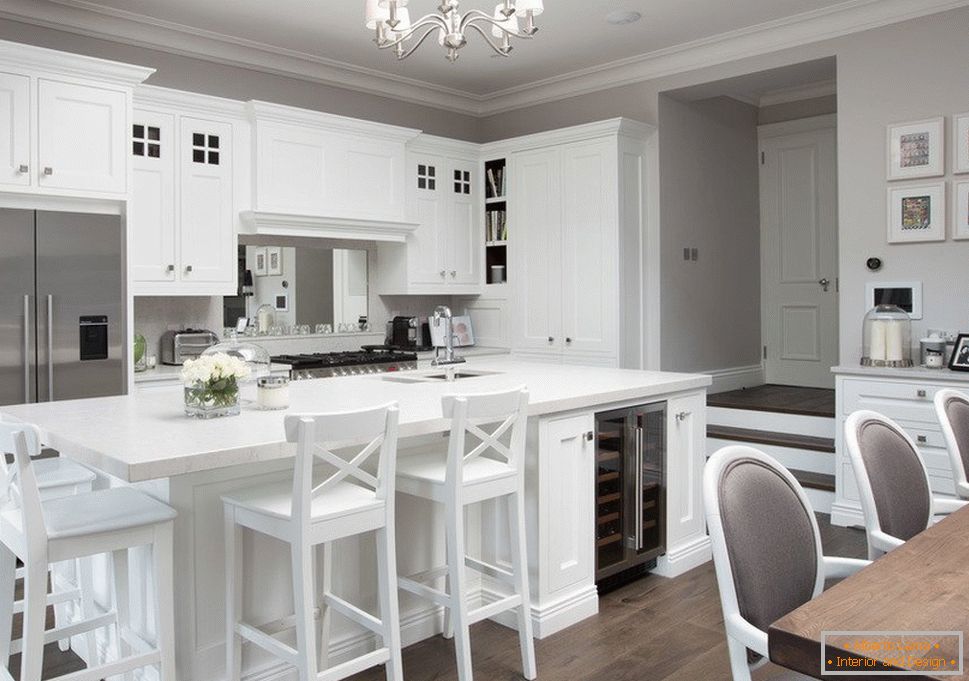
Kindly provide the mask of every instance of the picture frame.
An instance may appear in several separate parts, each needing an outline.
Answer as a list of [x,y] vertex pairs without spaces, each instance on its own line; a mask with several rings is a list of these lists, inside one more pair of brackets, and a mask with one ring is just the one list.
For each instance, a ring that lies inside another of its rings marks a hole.
[[887,177],[889,181],[943,176],[945,172],[944,151],[944,136],[945,120],[943,116],[924,120],[888,125],[887,130],[888,160]]
[[267,266],[267,248],[261,247],[254,250],[254,264],[253,271],[256,276],[266,276],[268,271]]
[[969,240],[969,179],[953,183],[952,195],[953,193],[953,206],[952,210],[953,218],[953,223],[952,238],[956,240]]
[[946,239],[946,210],[945,181],[932,183],[889,187],[887,191],[888,243],[896,244],[905,243],[943,241]]
[[[475,344],[474,334],[470,315],[455,315],[452,319],[452,344],[454,348],[463,347],[469,347]],[[437,347],[445,347],[446,343],[444,328],[444,324],[437,326],[430,324],[431,342],[432,346]]]
[[949,362],[949,369],[955,371],[969,372],[969,334],[959,334],[955,342],[955,348]]
[[952,158],[953,174],[964,174],[969,173],[969,112],[953,116],[953,128],[952,132],[953,138]]
[[271,276],[280,276],[283,274],[282,253],[282,247],[267,247],[267,273]]
[[289,312],[289,297],[288,293],[278,293],[274,295],[274,310],[281,312]]

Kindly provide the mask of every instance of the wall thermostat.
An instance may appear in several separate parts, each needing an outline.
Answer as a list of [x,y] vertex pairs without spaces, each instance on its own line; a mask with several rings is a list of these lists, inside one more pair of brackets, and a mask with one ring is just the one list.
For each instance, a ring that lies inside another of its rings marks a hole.
[[883,264],[881,259],[877,257],[871,257],[866,261],[866,265],[869,271],[875,272],[881,269]]

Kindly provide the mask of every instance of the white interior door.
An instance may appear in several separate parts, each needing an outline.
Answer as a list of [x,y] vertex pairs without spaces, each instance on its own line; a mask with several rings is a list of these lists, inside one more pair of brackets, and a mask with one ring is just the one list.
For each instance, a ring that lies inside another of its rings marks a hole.
[[766,126],[761,129],[760,143],[762,155],[760,178],[762,247],[762,281],[764,356],[767,383],[833,388],[835,379],[829,370],[838,363],[837,179],[836,133],[833,119],[826,117],[814,122],[797,122],[796,126]]

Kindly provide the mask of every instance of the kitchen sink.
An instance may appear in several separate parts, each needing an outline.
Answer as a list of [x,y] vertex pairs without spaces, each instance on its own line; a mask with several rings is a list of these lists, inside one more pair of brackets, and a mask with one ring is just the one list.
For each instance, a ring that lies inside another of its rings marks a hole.
[[[453,380],[493,375],[500,373],[501,372],[487,371],[454,371],[452,378]],[[447,380],[449,376],[445,373],[436,373],[424,376],[429,379],[442,380]]]
[[[432,373],[383,374],[380,378],[384,381],[407,384],[432,382],[442,380],[448,380],[448,373],[436,371]],[[479,377],[494,375],[501,373],[496,371],[488,371],[467,370],[463,371],[455,371],[452,376],[451,380],[465,379]]]

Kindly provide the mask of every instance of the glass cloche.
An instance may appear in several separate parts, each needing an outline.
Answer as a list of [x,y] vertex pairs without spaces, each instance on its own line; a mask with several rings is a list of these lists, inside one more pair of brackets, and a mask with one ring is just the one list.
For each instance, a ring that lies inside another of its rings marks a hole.
[[270,374],[271,362],[269,352],[261,346],[246,340],[240,340],[234,332],[227,339],[208,348],[201,354],[210,355],[218,353],[223,353],[240,359],[247,363],[251,371],[250,376],[241,383],[254,383],[259,378]]
[[863,354],[861,362],[863,366],[900,368],[913,366],[912,355],[912,334],[910,317],[905,311],[895,305],[878,305],[867,313],[864,320],[863,335]]

